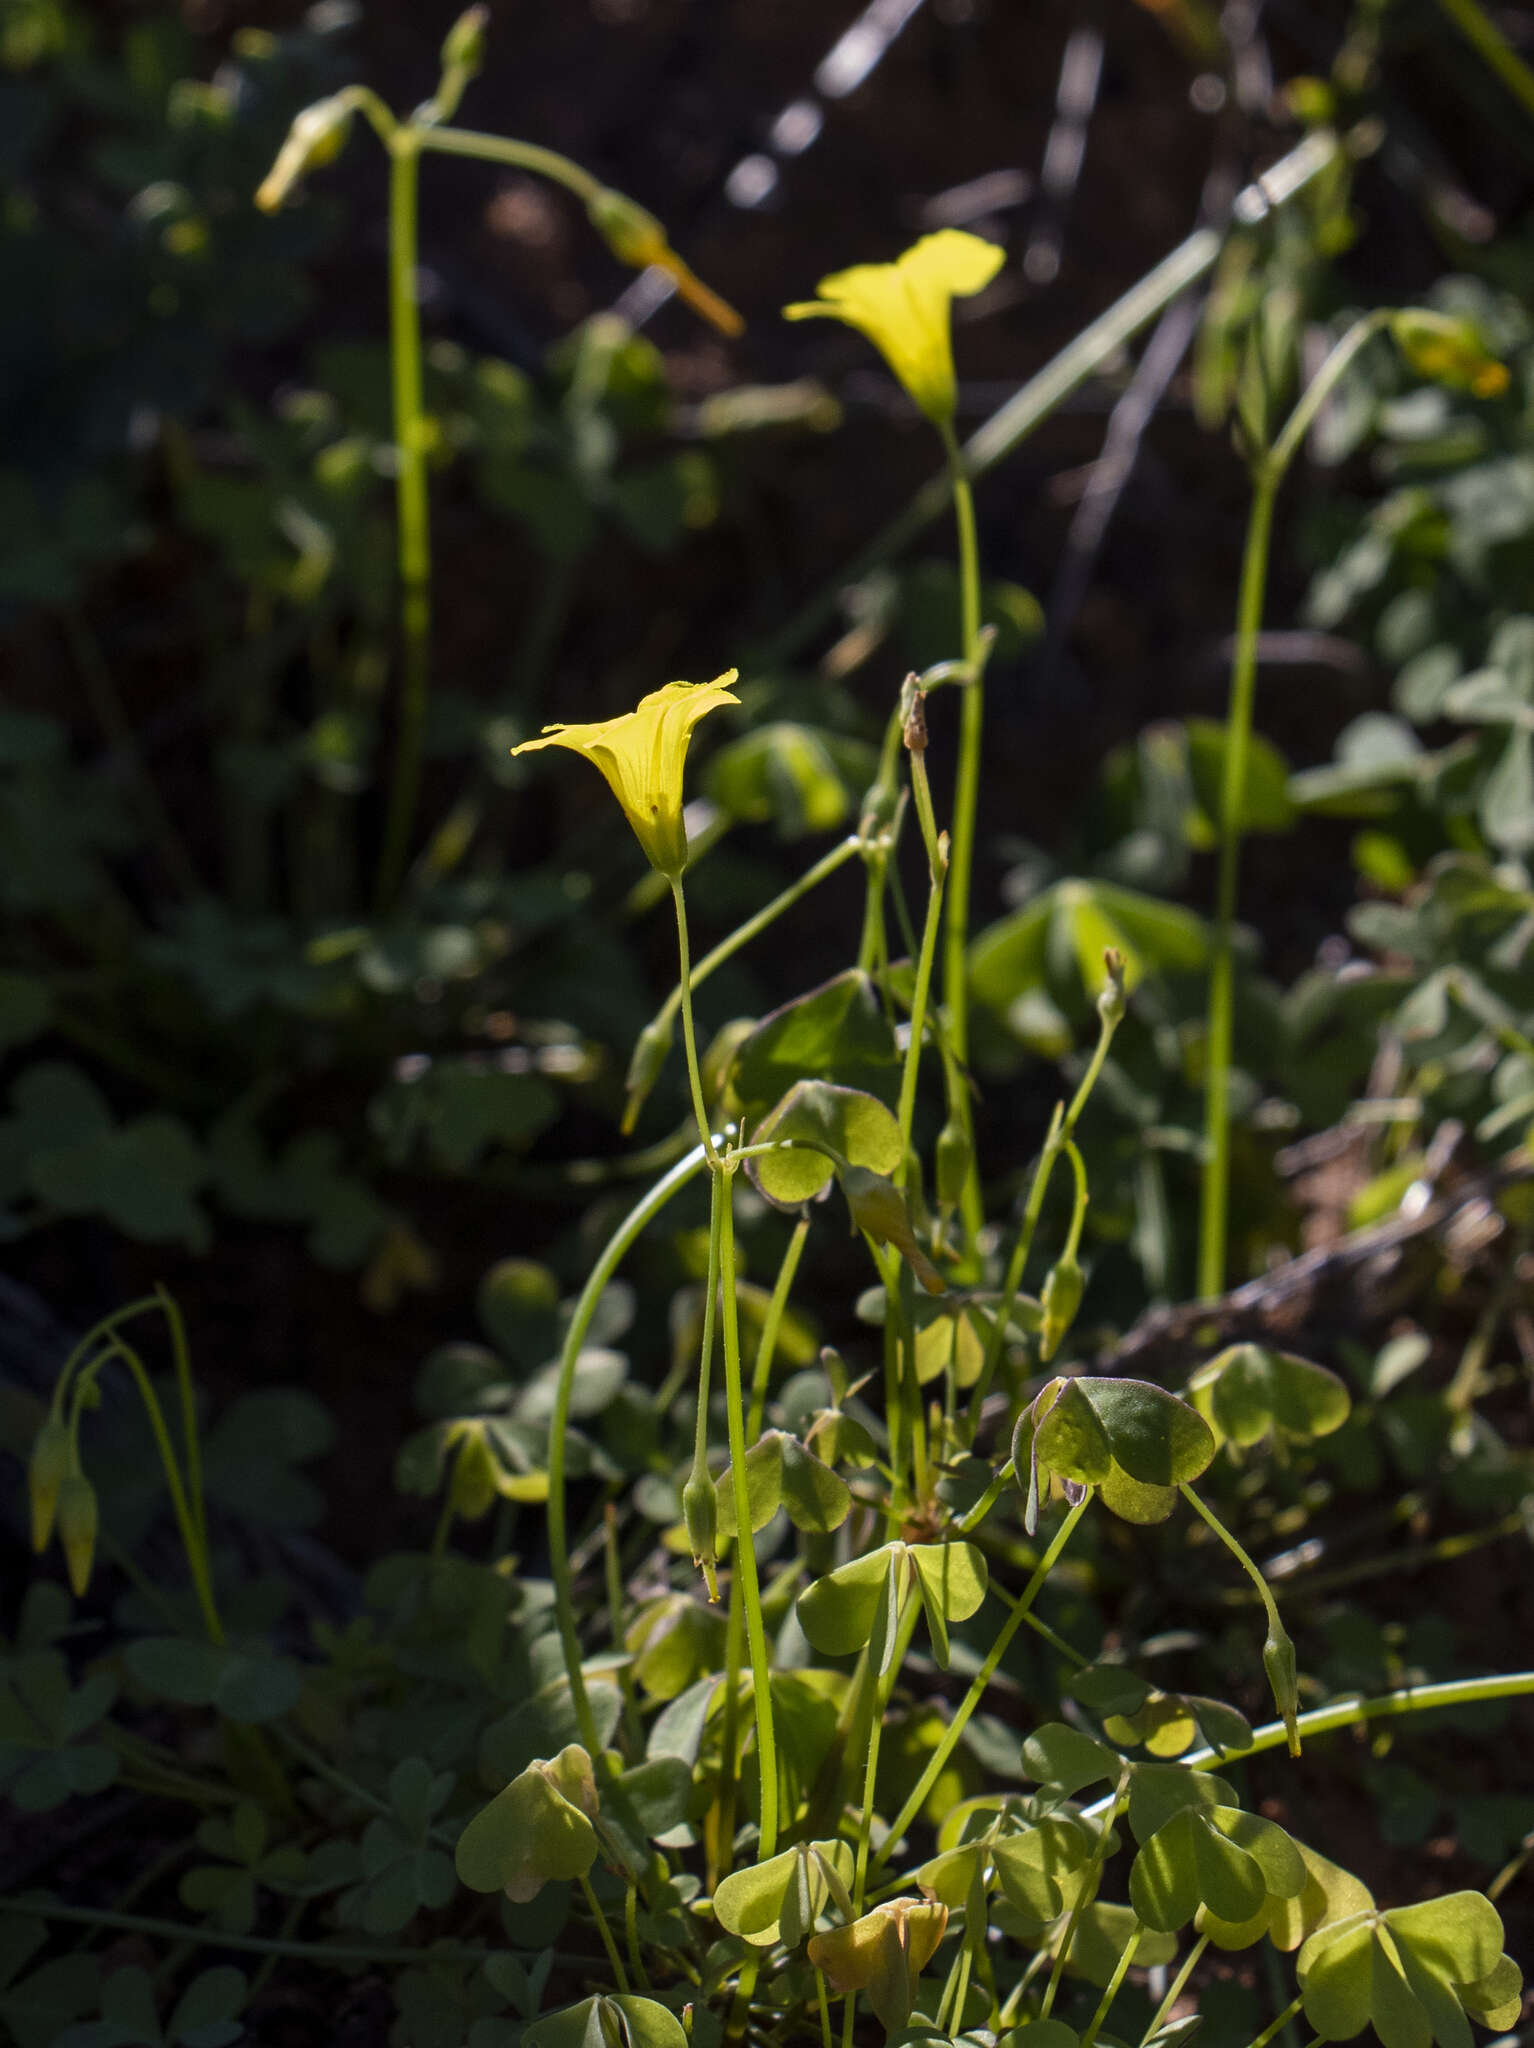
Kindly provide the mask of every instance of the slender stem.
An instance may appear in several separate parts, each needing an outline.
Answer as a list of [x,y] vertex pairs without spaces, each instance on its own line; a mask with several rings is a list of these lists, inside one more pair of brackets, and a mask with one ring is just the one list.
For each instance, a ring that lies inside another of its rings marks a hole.
[[823,1973],[818,1968],[814,1971],[820,2021],[822,2048],[833,2048],[832,2031],[827,1992],[826,1981]]
[[1175,1975],[1142,2038],[1138,2048],[1146,2048],[1165,2023],[1183,1992],[1194,1969],[1209,1945],[1210,1937],[1204,1934],[1197,1940]]
[[[907,1594],[903,1611],[898,1615],[894,1645],[886,1673],[877,1672],[870,1658],[864,1669],[869,1711],[852,1896],[854,1919],[862,1915],[866,1896],[878,1763],[885,1717],[894,1685],[908,1650],[922,1606],[919,1590],[912,1584]],[[909,1566],[902,1561],[901,1572],[909,1572]]]
[[397,894],[408,863],[420,785],[429,681],[430,631],[430,545],[418,273],[418,210],[419,152],[426,130],[403,126],[390,142],[389,291],[402,671],[395,755],[378,881],[378,904],[387,908]]
[[627,1994],[629,1989],[625,1968],[605,1913],[585,1873],[581,1873],[578,1879],[585,1901],[595,1923],[620,1993]]
[[[955,781],[947,918],[944,936],[943,997],[951,1055],[962,1069],[968,1062],[967,953],[972,872],[976,838],[984,714],[981,629],[980,562],[972,491],[965,462],[950,424],[942,429],[957,532],[960,576],[961,656],[968,672],[961,693],[959,756]],[[960,1095],[961,1111],[971,1143],[971,1157],[960,1205],[966,1236],[972,1245],[983,1220],[978,1167],[973,1145],[972,1118],[967,1096]]]
[[164,1414],[145,1366],[135,1350],[114,1330],[109,1337],[110,1348],[127,1366],[136,1383],[156,1443],[206,1633],[213,1644],[223,1645],[225,1634],[212,1589],[209,1561],[202,1536],[194,1522]]
[[1092,1497],[1090,1490],[1079,1503],[1070,1508],[1007,1619],[917,1782],[874,1859],[882,1867],[920,1810],[951,1755],[1017,1631],[1083,1515]]
[[1197,1283],[1200,1298],[1213,1299],[1224,1290],[1227,1265],[1230,1164],[1229,1088],[1233,1035],[1234,971],[1233,938],[1238,899],[1242,817],[1255,704],[1258,636],[1262,625],[1276,496],[1291,464],[1324,403],[1365,344],[1393,318],[1393,309],[1378,309],[1356,321],[1323,362],[1271,448],[1254,462],[1251,505],[1243,551],[1228,707],[1220,803],[1214,950],[1209,987],[1205,1055],[1205,1148],[1202,1178]]
[[1136,1919],[1113,1972],[1104,1990],[1098,2006],[1081,2039],[1081,2048],[1091,2048],[1127,1973],[1142,1931],[1141,1923]]
[[1229,1177],[1229,1082],[1233,1034],[1233,933],[1238,893],[1242,806],[1255,697],[1256,653],[1265,596],[1276,479],[1260,472],[1254,485],[1242,563],[1235,644],[1226,728],[1220,815],[1214,951],[1209,987],[1205,1055],[1205,1150],[1203,1162],[1197,1284],[1200,1297],[1210,1300],[1224,1290],[1227,1261]]
[[1303,1994],[1297,1994],[1262,2032],[1249,2044],[1249,2048],[1268,2048],[1268,2044],[1289,2025],[1303,2008]]
[[13,1898],[0,1897],[0,1911],[76,1925],[104,1927],[190,1944],[264,1955],[291,1956],[322,1963],[351,1964],[396,1964],[424,1961],[475,1967],[505,1950],[433,1943],[429,1949],[369,1944],[335,1944],[239,1935],[211,1925],[198,1926],[134,1914],[68,1906],[32,1896]]
[[177,1303],[166,1288],[157,1285],[154,1295],[163,1310],[169,1329],[181,1412],[189,1505],[206,1556],[208,1552],[207,1524],[200,1441],[195,1392],[185,1323]]
[[[843,840],[772,900],[722,939],[691,970],[691,988],[696,989],[718,968],[791,907],[860,851],[861,841],[854,835]],[[681,983],[677,984],[647,1027],[650,1034],[669,1033],[683,1002]],[[648,1084],[637,1089],[631,1081],[623,1128],[626,1133],[631,1130],[648,1092]]]
[[743,1602],[753,1678],[753,1711],[756,1727],[760,1783],[760,1815],[758,1860],[765,1861],[776,1852],[778,1821],[778,1771],[770,1677],[770,1664],[763,1621],[753,1539],[746,1461],[745,1423],[737,1305],[732,1172],[720,1174],[720,1273],[729,1442],[737,1526],[731,1600]]
[[1203,1501],[1188,1484],[1184,1483],[1178,1489],[1213,1532],[1237,1560],[1247,1575],[1262,1602],[1270,1627],[1277,1633],[1283,1633],[1283,1625],[1275,1597],[1260,1568],[1232,1532]]
[[1528,113],[1534,113],[1534,74],[1516,53],[1476,0],[1438,0],[1441,11],[1457,28]]
[[583,1677],[574,1608],[568,1536],[566,1490],[567,1433],[576,1366],[601,1295],[639,1234],[708,1161],[702,1145],[692,1150],[641,1198],[612,1235],[587,1279],[569,1323],[561,1353],[549,1438],[549,1495],[546,1508],[546,1524],[557,1621],[581,1739],[594,1759],[602,1748]]
[[[921,1055],[926,1032],[927,1009],[944,896],[944,872],[939,858],[933,858],[927,908],[915,973],[910,1018],[910,1034],[905,1053],[898,1103],[898,1119],[901,1142],[900,1180],[903,1186],[907,1175]],[[925,796],[927,783],[925,765],[919,754],[912,754],[912,776]],[[930,817],[931,806],[929,797],[917,807]]]
[[720,1165],[705,1106],[697,1051],[691,994],[690,953],[684,893],[680,876],[670,878],[677,923],[679,963],[679,989],[685,1054],[694,1113],[702,1146],[710,1167],[717,1170]]
[[600,181],[573,161],[550,149],[515,139],[457,128],[432,126],[418,130],[416,141],[419,148],[509,165],[547,178],[566,187],[588,204],[603,191]]
[[1095,1898],[1117,1818],[1126,1798],[1121,1777],[1119,1786],[1102,1815],[1100,1831],[1091,1856],[1082,1876],[1065,1925],[1055,1946],[1050,1973],[1041,2004],[1040,2018],[1049,2018],[1063,1975],[1064,1967],[1083,1916]]
[[810,1227],[810,1216],[806,1208],[797,1221],[786,1248],[762,1324],[754,1364],[747,1432],[750,1441],[755,1442],[761,1431],[772,1366],[781,1325]]
[[[695,1414],[694,1451],[688,1488],[709,1489],[702,1495],[710,1514],[698,1562],[704,1574],[710,1603],[718,1601],[713,1522],[714,1496],[707,1464],[709,1399],[720,1277],[723,1212],[729,1197],[723,1173],[711,1174],[710,1226]],[[693,1515],[684,1493],[690,1523]]]
[[625,1884],[625,1938],[630,1968],[642,1991],[649,1991],[650,1985],[639,1945],[637,1923],[637,1908],[638,1886],[631,1876]]

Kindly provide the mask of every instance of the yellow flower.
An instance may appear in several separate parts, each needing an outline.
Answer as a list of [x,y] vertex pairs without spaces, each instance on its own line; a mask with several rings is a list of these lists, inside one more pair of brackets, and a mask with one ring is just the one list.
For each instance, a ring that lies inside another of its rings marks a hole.
[[934,423],[944,427],[954,418],[956,385],[950,333],[951,298],[972,295],[989,283],[1005,259],[1002,249],[986,240],[958,230],[944,230],[923,238],[891,264],[860,265],[822,279],[817,288],[821,298],[784,307],[785,318],[835,317],[856,328],[876,344],[917,405]]
[[720,704],[740,702],[729,689],[739,673],[733,669],[711,682],[694,684],[676,680],[643,697],[635,711],[600,723],[546,726],[544,735],[510,750],[515,754],[555,745],[568,748],[589,758],[604,774],[653,866],[668,877],[679,877],[687,864],[687,843],[682,811],[683,772],[692,728]]

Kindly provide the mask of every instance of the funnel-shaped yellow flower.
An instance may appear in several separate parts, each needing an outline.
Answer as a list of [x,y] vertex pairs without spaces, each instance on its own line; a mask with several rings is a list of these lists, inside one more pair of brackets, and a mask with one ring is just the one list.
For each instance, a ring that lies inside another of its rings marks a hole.
[[515,754],[550,746],[566,747],[590,759],[604,774],[653,866],[668,877],[679,877],[687,864],[687,843],[683,815],[683,773],[691,729],[720,704],[740,702],[730,691],[738,672],[733,669],[711,682],[694,684],[676,680],[643,697],[635,711],[600,723],[548,726],[543,735],[510,750]]
[[950,309],[952,297],[973,295],[991,281],[1005,258],[997,245],[959,230],[945,230],[922,238],[891,264],[859,265],[820,280],[817,300],[784,307],[786,318],[835,317],[856,328],[874,342],[920,409],[936,424],[944,427],[953,419],[957,393],[950,332]]

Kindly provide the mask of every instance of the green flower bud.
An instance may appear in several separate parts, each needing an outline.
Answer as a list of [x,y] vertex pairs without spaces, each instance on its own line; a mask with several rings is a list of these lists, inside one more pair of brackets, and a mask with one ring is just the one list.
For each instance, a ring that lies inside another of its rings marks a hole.
[[304,175],[334,160],[346,145],[353,117],[353,106],[344,92],[316,102],[296,115],[272,168],[255,195],[255,204],[265,212],[275,212]]
[[627,1097],[622,1126],[624,1136],[631,1134],[646,1100],[661,1072],[674,1043],[675,1031],[674,1017],[657,1017],[644,1027],[635,1043],[625,1080]]
[[75,1471],[64,1478],[59,1489],[57,1508],[58,1528],[72,1590],[77,1598],[84,1596],[91,1576],[99,1519],[96,1490],[82,1473]]
[[1040,1357],[1045,1362],[1051,1360],[1074,1322],[1084,1290],[1084,1273],[1073,1253],[1057,1261],[1046,1276],[1041,1295],[1042,1319],[1040,1334]]
[[483,68],[486,46],[486,32],[489,20],[489,7],[481,4],[469,7],[455,22],[448,32],[441,49],[441,64],[444,71],[453,70],[465,73],[470,80]]
[[604,186],[588,201],[588,217],[618,261],[634,268],[643,268],[657,261],[668,246],[664,228],[655,216],[620,192]]
[[33,1549],[39,1554],[45,1550],[52,1532],[61,1486],[75,1464],[69,1429],[61,1417],[50,1413],[33,1439],[28,1466],[28,1489],[30,1498]]
[[1123,956],[1117,949],[1110,948],[1105,951],[1104,959],[1108,980],[1097,1000],[1098,1013],[1106,1026],[1113,1030],[1122,1021],[1126,1006],[1125,983],[1125,962]]
[[973,1148],[962,1121],[955,1115],[949,1118],[938,1135],[935,1148],[935,1175],[937,1196],[941,1210],[946,1213],[952,1211],[959,1203],[973,1163]]
[[463,1430],[453,1468],[449,1498],[454,1513],[468,1521],[477,1521],[486,1514],[499,1496],[497,1463],[481,1427],[470,1423]]
[[1507,367],[1487,350],[1469,321],[1415,308],[1399,310],[1391,319],[1391,332],[1404,357],[1417,375],[1482,398],[1497,397],[1507,390],[1510,379]]
[[1263,1663],[1278,1712],[1285,1725],[1290,1755],[1300,1756],[1301,1747],[1297,1724],[1298,1699],[1296,1655],[1292,1641],[1280,1624],[1275,1621],[1264,1644]]
[[684,1487],[682,1496],[684,1519],[695,1565],[703,1572],[711,1603],[717,1603],[719,1597],[715,1568],[717,1553],[717,1495],[714,1483],[707,1473],[694,1470]]

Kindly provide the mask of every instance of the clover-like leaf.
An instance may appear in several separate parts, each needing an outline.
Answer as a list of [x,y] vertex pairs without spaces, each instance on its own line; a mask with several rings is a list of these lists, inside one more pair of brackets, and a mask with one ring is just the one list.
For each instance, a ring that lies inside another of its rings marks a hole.
[[[747,1451],[744,1464],[752,1532],[759,1531],[771,1521],[781,1503],[783,1474],[783,1432],[769,1431]],[[716,1532],[719,1537],[733,1537],[738,1533],[733,1464],[726,1466],[716,1483]]]
[[656,2000],[626,1993],[594,1996],[534,2020],[521,2034],[525,2048],[688,2048],[688,2035],[676,2015]]
[[812,1647],[827,1655],[849,1655],[862,1649],[870,1642],[881,1601],[886,1602],[892,1576],[899,1591],[899,1573],[903,1570],[904,1546],[894,1542],[852,1560],[813,1582],[797,1599],[798,1621]]
[[1090,1861],[1096,1838],[1089,1827],[1069,1815],[1048,1815],[1018,1833],[1003,1836],[992,1845],[995,1868],[1004,1893],[1021,1910],[1041,1921],[1051,1921],[1069,1906],[1074,1889],[1068,1881]]
[[785,1512],[796,1527],[810,1533],[829,1533],[841,1525],[851,1510],[852,1496],[845,1482],[819,1457],[793,1437],[785,1435],[782,1446],[782,1496]]
[[792,1947],[814,1932],[816,1919],[830,1901],[850,1920],[852,1911],[849,1889],[853,1879],[853,1854],[849,1845],[835,1839],[800,1844],[764,1862],[733,1872],[718,1885],[712,1905],[721,1927],[756,1946],[768,1947],[781,1940]]
[[1467,2012],[1480,2016],[1487,2009],[1486,1994],[1510,1996],[1511,1976],[1502,1970],[1502,1926],[1495,1909],[1481,1894],[1462,1892],[1385,1912],[1363,1911],[1312,1933],[1299,1954],[1297,1970],[1307,2018],[1322,2040],[1346,2040],[1369,2024],[1390,2048],[1471,2048]]
[[1056,1722],[1042,1726],[1027,1737],[1022,1747],[1022,1765],[1029,1777],[1068,1796],[1101,1779],[1116,1784],[1122,1767],[1122,1759],[1106,1745],[1064,1723]]
[[1216,1442],[1204,1418],[1184,1402],[1151,1383],[1132,1380],[1078,1377],[1049,1381],[1020,1419],[1013,1440],[1013,1466],[1028,1501],[1027,1526],[1035,1527],[1041,1480],[1056,1479],[1070,1491],[1089,1485],[1096,1487],[1105,1505],[1125,1520],[1145,1523],[1166,1519],[1176,1501],[1176,1488],[1198,1476],[1214,1457]]
[[1237,1808],[1185,1805],[1143,1844],[1130,1874],[1130,1898],[1144,1923],[1168,1934],[1184,1926],[1202,1905],[1223,1922],[1238,1925],[1258,1915],[1267,1896],[1294,1898],[1302,1894],[1309,1875],[1298,1848],[1275,1823]]
[[483,1892],[502,1890],[516,1904],[532,1900],[547,1882],[584,1877],[597,1857],[599,1845],[594,1823],[599,1807],[589,1754],[579,1745],[570,1744],[551,1760],[535,1760],[468,1823],[459,1839],[455,1859],[459,1878],[471,1889]]
[[1274,1431],[1292,1439],[1307,1440],[1332,1433],[1346,1421],[1352,1404],[1346,1386],[1336,1375],[1304,1358],[1249,1342],[1229,1347],[1197,1370],[1188,1384],[1189,1399],[1220,1436],[1245,1449]]
[[947,1622],[969,1619],[984,1601],[988,1580],[985,1557],[974,1545],[963,1542],[909,1545],[907,1554],[915,1573],[929,1632],[940,1667],[948,1669],[950,1654]]
[[866,1092],[820,1080],[797,1081],[753,1131],[754,1141],[798,1140],[798,1148],[761,1155],[749,1161],[747,1169],[768,1199],[783,1207],[797,1206],[821,1193],[835,1172],[833,1154],[877,1175],[890,1176],[902,1162],[902,1148],[897,1120],[885,1104]]

